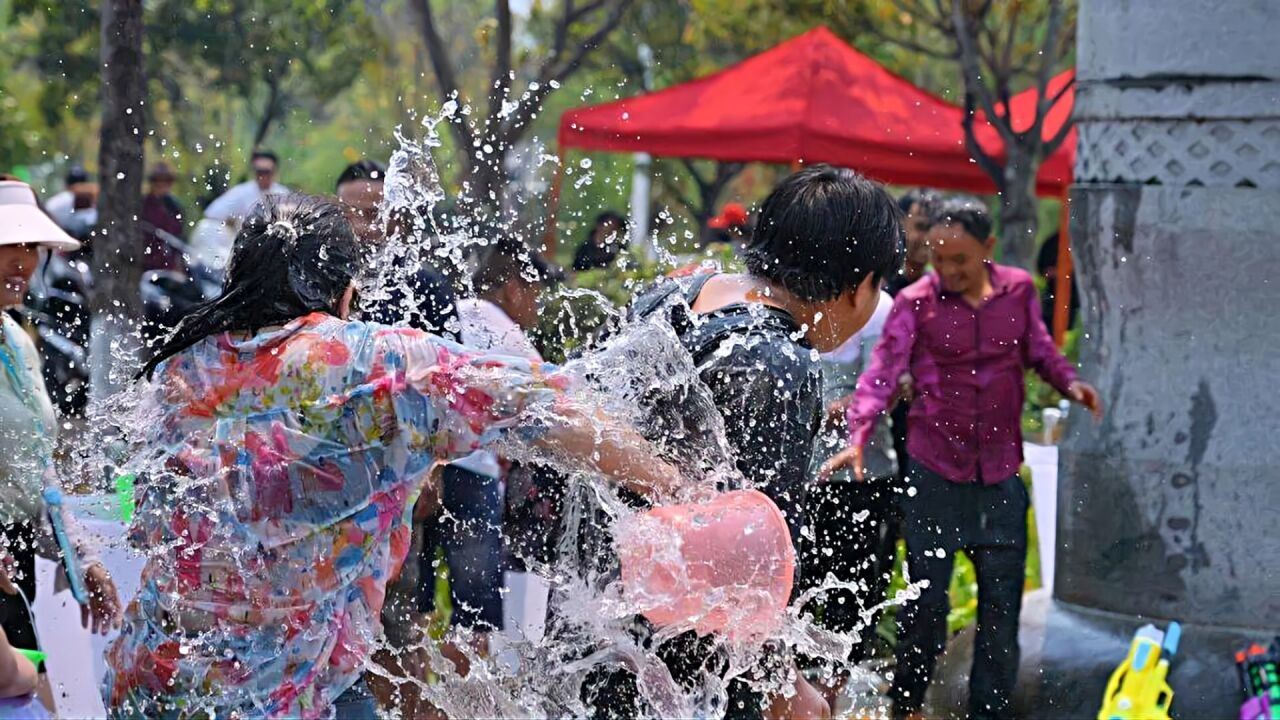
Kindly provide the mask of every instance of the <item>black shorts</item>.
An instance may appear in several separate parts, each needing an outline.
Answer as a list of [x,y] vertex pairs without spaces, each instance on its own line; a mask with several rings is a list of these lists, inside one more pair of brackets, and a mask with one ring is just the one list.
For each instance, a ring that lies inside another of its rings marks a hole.
[[[0,526],[0,533],[14,561],[13,582],[25,595],[29,602],[34,603],[36,594],[35,553],[36,529],[29,522]],[[0,623],[11,646],[18,649],[39,650],[33,618],[21,596],[0,592]],[[42,662],[37,667],[38,672],[45,672]]]

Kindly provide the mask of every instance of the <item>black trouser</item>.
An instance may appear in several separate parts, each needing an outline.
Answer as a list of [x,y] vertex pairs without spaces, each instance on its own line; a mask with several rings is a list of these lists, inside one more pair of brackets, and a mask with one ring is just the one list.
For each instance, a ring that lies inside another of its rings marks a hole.
[[890,691],[897,715],[920,711],[937,659],[947,640],[948,593],[956,550],[964,550],[976,569],[978,589],[978,615],[973,664],[970,680],[969,714],[972,719],[1006,717],[1019,663],[1018,624],[1024,582],[1029,498],[1020,478],[1015,476],[995,485],[953,483],[913,462],[908,486],[917,492],[902,495],[909,576],[912,581],[929,580],[929,587],[900,611],[894,683]]
[[817,617],[822,627],[845,634],[859,629],[862,640],[846,660],[855,663],[865,659],[870,639],[874,637],[875,617],[870,618],[869,627],[863,627],[862,613],[883,601],[891,576],[896,553],[897,527],[897,477],[872,479],[865,482],[831,482],[810,488],[808,499],[809,526],[814,530],[814,541],[808,544],[803,561],[807,586],[818,586],[831,574],[839,581],[854,582],[867,590],[856,593],[843,589],[828,592],[820,598],[821,607]]

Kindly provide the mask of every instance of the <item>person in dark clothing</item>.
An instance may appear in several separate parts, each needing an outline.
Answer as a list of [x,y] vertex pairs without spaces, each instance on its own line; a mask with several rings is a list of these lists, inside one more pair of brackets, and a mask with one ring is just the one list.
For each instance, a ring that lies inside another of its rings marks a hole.
[[926,188],[918,188],[901,196],[898,201],[899,207],[904,217],[903,223],[905,250],[903,264],[899,271],[890,276],[885,283],[885,290],[894,298],[901,290],[920,279],[925,273],[929,260],[929,250],[927,244],[927,234],[932,224],[932,215],[940,203],[940,197],[933,191]]
[[[690,354],[725,424],[726,436],[742,476],[766,493],[783,512],[799,548],[813,445],[823,411],[819,352],[835,349],[866,323],[877,305],[880,282],[898,268],[901,241],[900,212],[882,186],[850,171],[818,164],[785,178],[764,202],[753,234],[743,251],[747,274],[706,274],[666,281],[638,298],[631,311],[636,318],[663,312]],[[728,717],[787,717],[827,711],[826,701],[798,674],[794,698],[773,698],[767,705],[741,681],[730,682]],[[643,713],[629,672],[601,673],[584,688],[599,717],[630,717]],[[677,680],[686,682],[708,663],[706,644],[688,632],[654,651],[667,662]],[[777,657],[779,673],[788,661]]]
[[[1055,328],[1054,317],[1055,313],[1060,235],[1057,231],[1045,240],[1037,255],[1036,270],[1045,282],[1045,288],[1041,295],[1042,318],[1047,328],[1052,332]],[[1067,329],[1074,326],[1079,308],[1079,294],[1073,274],[1069,279],[1070,288],[1069,292]]]
[[[362,320],[386,324],[403,324],[454,340],[459,340],[455,295],[447,279],[434,268],[425,265],[406,279],[407,288],[393,287],[384,296],[372,301],[362,301],[360,307]],[[348,216],[358,238],[373,248],[386,242],[386,230],[379,218],[386,172],[385,167],[373,160],[363,159],[347,167],[336,181],[336,197],[348,208]]]
[[183,209],[171,193],[175,180],[175,174],[168,164],[162,161],[153,165],[147,176],[148,190],[143,199],[141,226],[147,237],[146,249],[143,261],[145,270],[165,270],[184,271],[185,265],[181,251],[167,240],[164,234],[180,241],[184,236]]
[[[375,301],[363,301],[359,309],[363,320],[391,325],[405,325],[454,340],[460,340],[456,298],[446,278],[432,267],[424,266],[406,278],[407,290],[397,286]],[[371,159],[363,159],[348,166],[336,180],[335,193],[339,201],[345,204],[348,216],[357,237],[372,250],[386,242],[387,229],[379,213],[384,193],[385,167]],[[387,595],[382,614],[382,624],[389,646],[396,648],[408,648],[421,639],[419,586],[428,585],[434,590],[434,568],[420,561],[405,561],[398,578],[387,585]],[[411,716],[419,707],[420,699],[411,684],[401,688],[383,678],[382,674],[369,672],[366,677],[370,690],[384,708],[396,707]],[[439,518],[435,514],[415,512],[410,558],[420,558],[429,542],[433,560],[436,545],[434,539]],[[419,668],[411,667],[411,652],[403,656],[381,649],[372,659],[393,676],[417,675]],[[466,492],[467,484],[458,475],[462,470],[446,466],[449,475],[441,479],[442,494],[454,503],[473,502]]]
[[626,218],[615,211],[604,211],[597,216],[588,237],[576,250],[572,267],[575,272],[607,267],[615,261],[626,242]]

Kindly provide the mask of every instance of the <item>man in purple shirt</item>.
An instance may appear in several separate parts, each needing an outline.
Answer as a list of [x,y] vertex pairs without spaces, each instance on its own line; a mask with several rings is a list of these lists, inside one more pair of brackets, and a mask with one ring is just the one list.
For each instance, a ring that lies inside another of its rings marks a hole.
[[912,377],[915,397],[910,408],[907,445],[912,464],[902,502],[910,578],[930,583],[917,602],[909,604],[900,612],[896,670],[891,692],[896,717],[918,717],[938,653],[945,646],[949,588],[955,552],[963,549],[975,565],[979,588],[977,636],[970,685],[969,717],[1006,717],[1019,659],[1017,632],[1024,577],[1029,499],[1018,473],[1022,460],[1020,425],[1026,368],[1032,368],[1063,395],[1102,415],[1098,392],[1076,378],[1075,371],[1054,345],[1042,321],[1038,294],[1028,272],[991,263],[991,219],[981,201],[962,197],[949,200],[937,210],[928,237],[934,270],[898,294],[868,369],[861,378],[849,407],[850,447],[827,463],[824,474],[846,465],[862,478],[862,450],[876,417],[886,411],[904,372]]

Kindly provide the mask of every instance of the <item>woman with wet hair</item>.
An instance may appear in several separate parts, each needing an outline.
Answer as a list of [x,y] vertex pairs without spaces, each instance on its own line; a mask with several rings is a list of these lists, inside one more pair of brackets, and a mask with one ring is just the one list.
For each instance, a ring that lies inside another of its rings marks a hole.
[[553,366],[507,357],[480,356],[465,347],[416,330],[363,323],[348,319],[361,250],[341,207],[324,199],[293,195],[262,200],[237,235],[223,294],[192,312],[144,365],[146,424],[135,463],[141,479],[131,542],[148,553],[138,595],[127,610],[124,631],[109,650],[104,696],[113,716],[159,716],[374,717],[375,706],[361,678],[377,639],[386,583],[405,558],[411,534],[405,517],[434,463],[463,457],[512,429],[520,441],[538,445],[644,492],[659,493],[679,478],[637,435],[610,422],[578,394],[574,381]]

